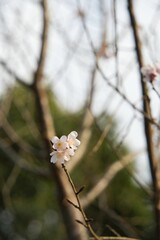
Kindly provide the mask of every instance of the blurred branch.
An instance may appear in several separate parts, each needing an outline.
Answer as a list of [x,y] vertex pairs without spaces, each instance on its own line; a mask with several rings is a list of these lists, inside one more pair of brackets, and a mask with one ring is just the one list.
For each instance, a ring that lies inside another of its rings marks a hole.
[[[96,120],[96,124],[101,132],[101,135],[97,142],[90,153],[90,155],[91,155],[98,151],[103,142],[106,138],[110,130],[113,128],[114,118],[116,114],[116,113],[120,107],[121,103],[121,101],[118,105],[107,120],[107,123],[103,130],[101,130],[97,121]],[[103,114],[106,116],[106,113]]]
[[95,145],[92,150],[90,154],[93,154],[98,151],[101,146],[103,142],[106,138],[108,134],[112,127],[113,121],[111,118],[102,132],[100,137]]
[[160,124],[156,122],[154,118],[153,118],[147,113],[143,111],[145,110],[142,110],[135,105],[135,104],[131,102],[127,96],[116,86],[113,85],[105,75],[103,71],[100,67],[101,66],[97,65],[97,68],[99,72],[108,85],[110,87],[122,97],[122,99],[126,101],[133,109],[142,114],[142,116],[144,116],[148,121],[149,122],[156,126],[158,130],[159,128],[160,130]]
[[87,108],[83,122],[82,131],[80,139],[81,140],[81,144],[74,157],[72,163],[68,166],[68,170],[71,171],[73,170],[80,161],[84,155],[87,149],[89,141],[91,137],[92,131],[92,127],[91,127],[93,123],[94,119],[94,118],[91,113],[89,109]]
[[[143,191],[149,199],[151,199],[153,195],[152,193],[153,192],[149,190],[144,187],[144,186],[137,178],[130,169],[126,167],[125,170],[129,175],[135,182]],[[114,145],[112,142],[108,141],[107,143],[108,145],[111,149],[117,160],[120,161],[122,157],[121,154],[120,150],[119,145],[115,146]],[[145,149],[142,152],[147,150]]]
[[22,79],[17,76],[9,67],[7,64],[8,63],[6,63],[2,60],[0,60],[0,65],[3,66],[3,67],[8,74],[10,74],[10,76],[11,76],[19,83],[23,86],[29,88],[31,87],[31,85],[27,83]]
[[119,160],[111,165],[106,171],[104,175],[98,182],[86,195],[86,196],[81,199],[81,200],[83,207],[86,207],[92,203],[109,185],[112,180],[118,172],[122,170],[129,164],[135,160],[135,158],[139,153],[139,152],[137,153],[129,154],[125,156],[120,160]]
[[[95,57],[95,61],[91,74],[91,82],[87,100],[85,111],[82,123],[82,128],[80,140],[81,140],[81,145],[74,158],[72,162],[68,167],[68,171],[72,171],[74,168],[83,157],[87,149],[89,141],[91,137],[92,131],[92,126],[94,122],[94,117],[91,111],[91,108],[93,100],[95,88],[95,83],[97,71],[97,61],[104,55],[106,47],[106,39],[105,41],[106,33],[106,25],[104,25],[104,26],[101,43],[98,50],[97,49],[97,53]],[[79,13],[80,11],[79,7],[78,5]],[[80,17],[84,17],[83,15]]]
[[58,28],[57,25],[55,27],[55,21],[53,25],[54,26],[54,30],[55,28],[60,36],[61,34],[61,37],[65,43],[66,46],[68,50],[68,52],[65,57],[63,63],[53,76],[52,75],[51,79],[58,79],[58,81],[60,80],[62,75],[65,75],[75,56],[75,55],[78,51],[78,49],[82,40],[84,33],[84,31],[81,31],[78,36],[76,40],[74,42],[70,42],[70,40],[67,35],[68,31],[67,34],[62,27],[58,25]]
[[5,102],[5,106],[3,103],[0,112],[0,127],[5,131],[8,136],[8,137],[12,144],[16,144],[17,147],[22,150],[31,154],[33,154],[37,156],[42,156],[44,155],[44,151],[42,150],[38,150],[22,139],[14,129],[9,123],[7,120],[7,114],[10,108],[12,100],[12,95],[11,93]]
[[34,78],[34,83],[32,84],[36,85],[40,82],[42,81],[43,77],[46,58],[47,51],[48,45],[48,39],[49,23],[48,6],[47,0],[41,0],[41,4],[43,13],[43,25],[42,36],[41,47],[39,55],[39,59],[37,65],[37,70],[35,71]]
[[131,237],[138,238],[138,236],[136,232],[136,229],[130,225],[130,222],[129,224],[128,219],[126,219],[123,217],[117,214],[117,212],[113,211],[115,210],[109,208],[106,204],[107,203],[102,204],[100,203],[98,207],[101,212],[102,210],[104,214],[106,214],[109,219],[110,219],[113,224],[113,226],[117,226],[118,229],[122,230],[125,236]]
[[[125,129],[125,131],[121,137],[121,139],[117,145],[116,148],[120,148],[123,144],[125,139],[127,138],[128,134],[130,131],[134,121],[135,121],[136,116],[134,114],[133,116],[130,120],[128,124]],[[118,133],[115,137],[115,139],[118,139]]]
[[38,62],[37,69],[35,72],[32,87],[33,85],[33,91],[35,95],[39,113],[40,127],[43,138],[44,139],[48,150],[49,143],[49,139],[51,139],[55,134],[55,130],[53,126],[53,120],[51,116],[47,95],[47,93],[44,85],[43,78],[46,57],[48,44],[48,36],[49,24],[48,7],[47,0],[42,0],[41,2],[43,14],[43,23],[42,38],[42,42],[41,49],[39,54],[39,58]]
[[138,25],[136,20],[133,6],[133,2],[132,0],[128,0],[128,11],[130,18],[131,26],[132,28],[135,45],[136,54],[139,67],[139,71],[141,83],[142,92],[143,100],[143,110],[145,114],[144,115],[144,127],[147,146],[150,168],[152,179],[153,188],[154,194],[154,198],[153,200],[155,213],[156,221],[156,239],[159,240],[160,238],[160,172],[158,166],[158,162],[156,158],[155,153],[153,139],[153,130],[151,124],[152,123],[145,115],[150,116],[151,120],[152,118],[151,108],[150,105],[150,101],[148,93],[147,85],[143,78],[143,76],[141,72],[141,68],[144,66],[142,52],[142,48],[140,39],[138,31]]
[[119,68],[118,53],[118,37],[117,28],[118,24],[117,19],[117,0],[114,0],[113,3],[113,9],[114,25],[114,33],[115,37],[114,35],[115,39],[114,43],[115,47],[115,60],[116,70],[116,74],[117,86],[119,86]]
[[2,127],[5,121],[10,110],[13,98],[13,91],[10,91],[8,95],[7,99],[5,99],[5,104],[2,99],[1,101],[0,110],[0,128]]
[[[16,108],[17,106],[17,110],[22,117],[22,118],[25,122],[25,124],[30,132],[30,133],[37,142],[37,139],[39,139],[39,145],[42,145],[43,148],[43,144],[40,142],[42,142],[40,138],[40,132],[38,127],[34,119],[33,118],[32,114],[30,110],[30,105],[32,102],[32,98],[31,100],[30,95],[28,98],[29,102],[25,102],[25,105],[24,104],[23,102],[19,101],[18,97],[13,99],[13,104],[14,104]],[[27,106],[25,107],[23,106]]]
[[83,18],[81,18],[82,20],[83,26],[90,45],[92,49],[93,54],[94,54],[97,67],[98,72],[99,72],[102,77],[106,82],[109,87],[110,87],[121,96],[121,98],[127,102],[132,108],[142,114],[148,121],[149,122],[153,124],[159,129],[160,129],[160,124],[156,122],[154,118],[152,118],[150,114],[147,112],[138,108],[135,104],[131,102],[127,96],[122,92],[118,86],[116,86],[111,82],[109,80],[106,76],[102,69],[101,68],[97,60],[96,59],[97,52],[94,46],[89,32],[85,22]]
[[9,176],[4,184],[3,183],[2,194],[3,200],[6,208],[11,208],[11,195],[10,197],[11,190],[14,185],[16,181],[18,176],[19,176],[20,170],[19,166],[16,164],[15,164]]
[[30,145],[30,144],[23,140],[17,133],[7,120],[8,119],[4,119],[3,124],[3,130],[5,131],[12,143],[13,144],[15,143],[18,147],[24,151],[28,152],[32,154],[34,154],[38,156],[40,155],[42,156],[44,155],[44,151],[40,150],[38,150]]
[[20,167],[20,168],[25,170],[36,174],[44,177],[48,177],[50,175],[50,171],[49,173],[48,169],[44,169],[44,167],[42,168],[36,167],[30,164],[22,158],[21,159],[20,155],[15,152],[12,148],[8,146],[9,145],[4,142],[6,141],[0,140],[0,149],[4,152],[8,159],[9,159],[15,164]]
[[68,166],[68,170],[71,171],[74,169],[74,168],[82,158],[84,155],[87,149],[89,141],[91,137],[92,132],[92,128],[91,127],[94,121],[94,118],[91,112],[91,106],[93,98],[94,90],[94,85],[96,74],[96,66],[94,66],[92,73],[90,89],[88,96],[87,102],[83,119],[82,126],[82,130],[80,139],[81,141],[81,145],[76,154],[74,157],[74,158],[70,165]]
[[[137,238],[135,239],[135,238],[121,237],[112,237],[102,236],[101,235],[100,240],[138,240]],[[95,238],[90,237],[89,239],[94,240]]]
[[70,203],[77,209],[81,212],[83,219],[85,223],[81,222],[78,219],[78,222],[85,226],[93,237],[94,237],[95,240],[100,240],[100,237],[98,236],[97,235],[92,228],[90,224],[90,220],[87,217],[83,209],[79,198],[79,193],[81,192],[77,192],[77,191],[73,182],[69,174],[67,169],[63,163],[62,166],[62,167],[65,173],[70,184],[75,195],[77,201],[77,205],[76,205],[69,200],[69,204]]
[[[49,161],[49,155],[51,151],[50,143],[50,139],[55,135],[55,131],[52,117],[49,106],[48,98],[46,89],[44,85],[43,78],[47,50],[48,44],[48,35],[49,25],[48,18],[49,20],[48,11],[48,0],[42,0],[41,2],[43,19],[42,40],[41,48],[39,58],[37,69],[34,75],[33,85],[33,92],[36,100],[37,110],[39,121],[39,126],[42,138],[45,144],[46,148],[46,160]],[[86,229],[75,221],[75,219],[81,219],[82,218],[79,212],[78,212],[64,200],[69,198],[69,199],[74,202],[75,197],[71,189],[71,186],[66,182],[65,175],[60,166],[53,165],[49,165],[52,172],[52,175],[55,179],[58,190],[58,199],[65,224],[66,230],[67,230],[68,238],[72,240],[87,240],[88,236]]]

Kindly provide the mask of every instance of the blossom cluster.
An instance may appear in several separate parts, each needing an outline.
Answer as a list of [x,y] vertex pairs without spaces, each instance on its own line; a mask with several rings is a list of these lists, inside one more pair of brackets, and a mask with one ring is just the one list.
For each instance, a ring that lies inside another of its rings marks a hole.
[[156,63],[155,66],[148,65],[143,67],[142,67],[141,71],[144,77],[144,80],[148,81],[152,83],[156,78],[157,80],[157,78],[160,74],[160,63]]
[[80,142],[77,138],[78,134],[76,131],[73,131],[67,136],[64,135],[59,138],[56,136],[53,137],[51,141],[53,149],[54,149],[52,153],[50,153],[51,159],[50,161],[53,163],[57,163],[55,162],[60,161],[62,165],[65,161],[69,161],[71,156],[72,156],[76,153],[75,152],[80,144]]

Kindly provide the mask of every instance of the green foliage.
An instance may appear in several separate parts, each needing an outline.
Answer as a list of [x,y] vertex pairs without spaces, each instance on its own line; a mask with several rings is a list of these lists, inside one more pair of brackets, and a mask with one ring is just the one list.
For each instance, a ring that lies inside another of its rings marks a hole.
[[[65,239],[65,232],[62,219],[59,211],[57,199],[57,191],[53,181],[19,168],[15,181],[6,198],[4,194],[4,187],[11,175],[14,167],[14,163],[10,159],[3,150],[0,150],[1,159],[0,164],[0,186],[2,190],[0,198],[1,205],[0,220],[0,234],[4,239],[13,240],[32,239],[36,240]],[[151,239],[153,220],[152,212],[148,198],[144,192],[133,180],[126,170],[123,170],[115,177],[106,191],[101,194],[86,210],[88,216],[94,219],[93,225],[99,234],[106,235],[113,234],[111,230],[106,226],[109,225],[119,233],[123,235],[136,234],[144,240]],[[15,142],[11,141],[6,130],[0,129],[1,140],[7,143],[9,147],[13,148],[16,153],[21,159],[26,161],[33,167],[37,166],[44,168],[48,168],[48,164],[44,159],[45,150],[37,127],[39,123],[37,118],[33,95],[25,89],[16,86],[12,91],[13,97],[7,116],[7,120],[15,131]],[[76,186],[79,188],[83,185],[87,186],[80,196],[82,196],[93,187],[102,176],[107,168],[120,157],[129,152],[127,146],[121,145],[118,150],[118,153],[113,150],[117,144],[116,139],[116,124],[112,119],[113,125],[98,151],[94,152],[92,151],[98,140],[107,121],[111,120],[109,116],[105,113],[98,117],[92,128],[92,133],[91,140],[84,158],[71,175]],[[48,90],[51,111],[53,115],[58,137],[73,130],[80,131],[84,110],[74,113],[67,112],[55,102],[54,97],[52,92]],[[9,94],[5,94],[7,95],[1,99],[1,103],[7,102],[9,98]],[[134,165],[129,169],[134,172]]]

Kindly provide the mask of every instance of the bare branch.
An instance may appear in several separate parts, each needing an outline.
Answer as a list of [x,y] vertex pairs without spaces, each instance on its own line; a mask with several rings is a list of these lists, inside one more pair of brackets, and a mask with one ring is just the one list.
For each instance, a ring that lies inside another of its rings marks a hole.
[[0,60],[0,65],[4,67],[5,71],[9,74],[11,75],[9,76],[11,76],[19,83],[23,86],[27,88],[30,88],[32,86],[30,84],[26,82],[22,79],[17,76],[9,67],[6,62],[5,62],[2,60]]
[[38,156],[42,155],[40,156],[45,156],[45,152],[42,150],[37,150],[37,149],[33,147],[19,136],[18,134],[10,124],[7,120],[8,119],[4,119],[3,124],[3,130],[5,131],[12,143],[16,143],[19,148],[26,152],[28,152],[32,154],[34,153],[34,154]]
[[[120,229],[121,229],[125,236],[131,237],[138,238],[138,236],[135,228],[131,225],[130,224],[128,221],[128,219],[126,219],[118,214],[117,212],[107,206],[106,202],[100,201],[100,203],[98,205],[99,210],[103,212],[114,224],[114,226],[117,226],[119,230]],[[108,228],[108,225],[105,226]],[[116,233],[115,235],[117,235]]]
[[48,147],[49,139],[50,139],[55,135],[55,131],[53,125],[53,120],[51,116],[47,95],[47,93],[43,82],[43,78],[45,63],[47,51],[48,43],[49,18],[48,13],[48,5],[47,0],[42,0],[41,5],[42,5],[43,19],[42,43],[39,57],[38,65],[37,66],[37,70],[35,71],[33,83],[33,89],[36,99],[36,101],[38,108],[40,120],[40,124],[41,132],[43,136]]
[[11,91],[10,90],[9,95],[7,99],[5,99],[5,105],[2,99],[1,101],[3,102],[1,102],[0,111],[0,127],[2,127],[4,122],[5,122],[7,116],[11,107],[11,105],[13,98],[13,92]]
[[113,2],[113,8],[114,24],[114,29],[115,33],[114,31],[115,38],[115,42],[114,40],[115,44],[115,60],[116,70],[117,86],[119,86],[119,66],[118,51],[118,41],[117,26],[118,28],[117,24],[118,26],[117,19],[117,1],[115,0]]
[[77,221],[83,225],[86,226],[86,227],[91,234],[94,238],[95,240],[99,240],[101,239],[95,232],[92,228],[89,221],[88,220],[88,219],[82,207],[79,197],[77,193],[77,191],[73,182],[69,174],[67,169],[64,164],[62,164],[62,168],[63,168],[68,180],[68,181],[70,184],[75,195],[77,201],[77,205],[76,205],[70,201],[69,200],[70,205],[72,203],[73,206],[81,212],[83,219],[85,223],[85,224],[79,220],[75,220]]
[[0,149],[4,152],[8,159],[9,159],[16,165],[20,168],[27,171],[34,173],[41,176],[46,177],[50,176],[50,171],[49,173],[48,169],[41,168],[34,166],[30,164],[26,161],[24,160],[26,159],[21,158],[19,154],[18,154],[2,140],[0,140]]
[[98,151],[98,150],[102,144],[104,140],[104,138],[105,140],[108,134],[111,129],[113,123],[112,119],[110,119],[108,124],[106,126],[102,132],[100,137],[95,146],[94,145],[92,152],[91,150],[91,154],[92,154]]
[[[42,138],[45,144],[46,148],[46,160],[48,161],[51,150],[50,144],[50,140],[55,134],[55,130],[54,128],[52,116],[50,111],[47,93],[43,80],[44,69],[45,63],[48,44],[48,4],[48,0],[42,0],[41,3],[42,7],[43,19],[42,42],[39,58],[37,69],[35,73],[33,84],[33,92],[35,96],[36,100],[38,117],[39,117],[39,126]],[[74,194],[72,193],[71,186],[66,182],[65,175],[59,166],[54,165],[51,170],[54,178],[56,182],[58,190],[58,194],[60,206],[63,217],[68,235],[68,238],[72,240],[76,239],[79,240],[85,240],[88,238],[86,230],[81,226],[75,222],[75,219],[81,219],[81,216],[71,205],[64,202],[64,199],[70,199],[70,201],[74,202],[75,198]]]
[[139,153],[139,152],[137,153],[129,154],[124,157],[120,160],[112,164],[106,171],[104,175],[98,182],[86,195],[86,196],[81,199],[81,200],[83,207],[86,207],[92,203],[109,185],[112,180],[118,172],[122,170],[128,165],[135,160],[135,158]]
[[154,203],[155,217],[156,215],[157,240],[159,240],[160,238],[160,172],[158,168],[158,161],[156,158],[154,149],[153,138],[153,130],[151,124],[154,122],[149,121],[148,117],[146,117],[146,115],[150,117],[152,120],[152,115],[150,105],[150,101],[148,93],[148,91],[146,83],[143,78],[143,76],[141,72],[141,68],[144,66],[143,60],[141,43],[139,35],[138,28],[136,20],[133,6],[133,2],[132,0],[128,0],[128,10],[130,18],[132,30],[133,30],[133,35],[135,43],[136,53],[139,66],[139,71],[141,83],[142,92],[143,100],[143,110],[145,114],[144,115],[144,127],[147,146],[148,154],[149,161],[153,187],[154,193],[154,200],[153,198]]
[[92,72],[91,77],[91,81],[90,88],[87,100],[85,112],[83,119],[82,127],[81,138],[80,139],[82,144],[81,145],[74,159],[67,169],[71,172],[74,168],[82,158],[84,155],[87,149],[88,144],[91,137],[92,131],[92,126],[94,121],[94,117],[91,111],[91,108],[93,100],[95,88],[94,87],[95,82],[96,78],[97,70],[97,62],[104,54],[106,44],[105,41],[106,29],[104,26],[104,32],[103,32],[101,44],[97,53],[95,57],[95,63]]
[[74,169],[74,168],[82,158],[84,155],[87,149],[88,144],[91,137],[92,131],[92,125],[94,121],[94,118],[91,112],[91,105],[93,100],[94,90],[94,86],[96,75],[96,66],[94,66],[92,73],[91,79],[91,83],[90,88],[86,105],[86,107],[83,119],[81,137],[80,136],[81,144],[81,145],[76,154],[72,162],[68,167],[68,170],[71,171]]
[[15,183],[18,176],[19,176],[20,170],[21,170],[17,164],[13,167],[13,168],[9,176],[3,186],[2,191],[3,200],[6,208],[11,208],[12,203],[11,202],[11,198],[10,193],[11,195],[11,190]]
[[80,140],[81,140],[81,144],[74,157],[72,163],[68,166],[68,170],[71,171],[74,169],[74,168],[82,158],[83,157],[85,152],[86,152],[89,140],[91,136],[92,130],[91,126],[93,123],[94,118],[93,117],[90,111],[87,109],[83,123],[83,129]]
[[[102,236],[101,235],[100,240],[138,240],[137,238],[135,239],[135,238],[121,237],[110,237]],[[91,240],[94,240],[94,238],[90,237]]]
[[121,96],[121,98],[127,102],[133,109],[142,114],[142,116],[146,116],[145,117],[148,121],[154,125],[159,129],[160,129],[160,124],[155,121],[149,113],[145,111],[138,108],[135,104],[131,102],[127,96],[122,92],[118,86],[116,86],[108,79],[103,71],[100,66],[96,59],[96,51],[93,44],[92,40],[90,36],[90,34],[83,18],[82,17],[82,21],[84,29],[85,29],[88,40],[92,49],[92,51],[95,57],[97,68],[97,70],[105,81],[106,81],[107,85],[110,87]]

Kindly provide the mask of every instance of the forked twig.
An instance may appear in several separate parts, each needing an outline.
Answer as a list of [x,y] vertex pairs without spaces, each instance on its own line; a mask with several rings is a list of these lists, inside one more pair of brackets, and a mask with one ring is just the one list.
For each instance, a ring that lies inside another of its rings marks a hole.
[[[62,163],[62,167],[65,173],[72,188],[75,195],[77,201],[77,205],[76,206],[73,202],[72,205],[77,208],[78,208],[82,215],[85,223],[80,222],[82,221],[76,220],[79,224],[80,223],[85,226],[94,238],[94,239],[98,240],[102,239],[98,236],[97,235],[92,228],[90,224],[90,220],[87,217],[81,205],[81,203],[79,197],[78,192],[81,193],[79,192],[81,191],[77,191],[73,182],[69,174],[65,165],[63,164]],[[71,201],[68,202],[71,203]]]
[[118,236],[112,237],[102,236],[98,236],[94,231],[90,224],[91,221],[93,221],[93,219],[87,218],[87,217],[84,211],[79,198],[79,194],[83,189],[85,187],[83,187],[79,189],[81,190],[77,191],[75,186],[67,170],[66,166],[62,163],[62,167],[66,175],[74,193],[77,201],[77,204],[76,204],[71,201],[67,199],[67,200],[69,203],[80,211],[83,217],[84,221],[85,222],[79,221],[81,220],[76,219],[76,223],[77,222],[82,225],[86,228],[87,228],[90,233],[91,233],[92,237],[88,238],[90,239],[101,240],[133,240],[138,240],[134,238],[122,237]]

